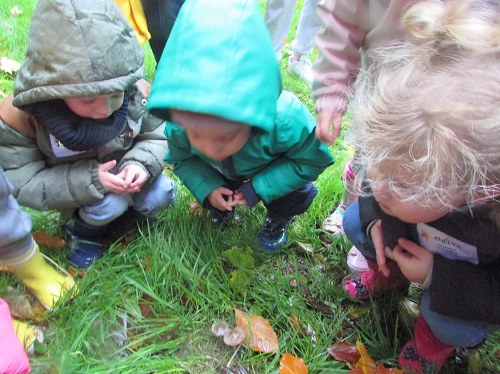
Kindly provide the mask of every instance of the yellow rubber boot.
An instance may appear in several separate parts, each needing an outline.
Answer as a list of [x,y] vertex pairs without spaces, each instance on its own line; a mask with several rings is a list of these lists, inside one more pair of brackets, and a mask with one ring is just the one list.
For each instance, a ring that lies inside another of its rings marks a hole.
[[14,330],[19,341],[22,343],[25,350],[29,355],[33,349],[33,345],[35,341],[43,342],[43,334],[41,330],[25,322],[20,321],[16,320],[13,320],[13,324]]
[[55,305],[61,297],[67,294],[72,298],[77,292],[77,288],[73,278],[69,275],[64,275],[57,271],[48,263],[40,252],[36,243],[34,243],[34,249],[29,252],[33,254],[26,260],[15,265],[10,265],[10,268],[41,303],[47,310],[52,310]]

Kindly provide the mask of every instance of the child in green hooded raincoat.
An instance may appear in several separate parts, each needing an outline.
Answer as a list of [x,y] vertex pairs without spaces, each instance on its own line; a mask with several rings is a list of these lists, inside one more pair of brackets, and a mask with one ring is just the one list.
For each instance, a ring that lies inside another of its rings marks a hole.
[[267,216],[258,235],[260,245],[264,250],[273,251],[286,244],[288,226],[293,217],[306,211],[318,192],[312,183],[334,161],[327,147],[315,138],[315,121],[305,105],[292,93],[282,90],[279,66],[274,54],[271,37],[255,1],[188,0],[181,9],[157,69],[148,104],[152,113],[167,120],[165,131],[170,146],[165,160],[173,165],[174,172],[202,205],[214,212],[215,221],[225,222],[236,205],[254,206],[261,200],[267,209]]

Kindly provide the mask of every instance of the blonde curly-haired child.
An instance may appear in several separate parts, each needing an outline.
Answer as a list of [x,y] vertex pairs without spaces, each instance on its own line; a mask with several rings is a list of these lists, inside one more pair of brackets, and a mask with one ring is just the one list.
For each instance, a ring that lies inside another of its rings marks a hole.
[[343,224],[347,236],[367,259],[371,270],[349,276],[342,284],[352,298],[364,298],[395,288],[404,288],[410,282],[421,283],[424,289],[421,305],[421,317],[417,320],[413,337],[402,349],[398,360],[405,370],[420,373],[439,371],[454,349],[475,346],[500,325],[500,202],[500,105],[500,35],[498,3],[482,1],[435,1],[421,1],[408,10],[402,20],[414,42],[372,51],[370,68],[358,76],[355,95],[351,100],[353,119],[351,141],[359,149],[362,168],[356,177],[364,187],[357,203],[352,204],[345,213]]

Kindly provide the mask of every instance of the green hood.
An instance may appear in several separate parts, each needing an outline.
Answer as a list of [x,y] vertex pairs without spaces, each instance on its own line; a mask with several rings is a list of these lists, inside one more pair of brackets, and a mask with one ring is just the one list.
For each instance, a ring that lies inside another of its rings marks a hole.
[[138,42],[132,29],[113,0],[38,0],[31,22],[28,43],[28,53],[16,77],[14,89],[14,105],[19,107],[31,103],[68,97],[101,95],[125,90],[136,82],[143,74],[144,53]]
[[208,114],[247,124],[268,131],[275,125],[276,105],[281,90],[279,66],[274,54],[271,38],[260,11],[255,1],[251,0],[187,0],[184,4],[174,26],[158,66],[147,106],[155,115],[165,118],[170,108]]

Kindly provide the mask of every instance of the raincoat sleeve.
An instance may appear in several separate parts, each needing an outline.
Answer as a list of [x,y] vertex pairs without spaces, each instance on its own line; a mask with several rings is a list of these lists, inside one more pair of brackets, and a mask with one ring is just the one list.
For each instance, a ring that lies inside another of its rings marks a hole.
[[276,156],[270,163],[251,178],[255,192],[267,203],[272,201],[298,189],[309,182],[315,181],[320,174],[333,162],[328,146],[318,141],[315,135],[315,121],[306,106],[295,96],[284,90],[278,101],[276,124],[271,135],[273,139],[270,146]]
[[140,124],[140,132],[134,139],[134,143],[132,147],[123,157],[118,164],[120,170],[127,164],[134,163],[142,167],[149,173],[150,177],[148,181],[151,183],[164,169],[165,165],[164,158],[168,150],[168,146],[167,139],[163,132],[165,124],[166,123],[146,110],[147,100],[146,94],[142,93],[137,87],[133,90],[129,100],[129,117],[136,122]]
[[312,93],[315,100],[315,106],[316,112],[324,111],[333,112],[345,112],[346,106],[346,94],[348,88],[355,78],[360,68],[360,54],[359,50],[363,44],[368,16],[369,1],[339,0],[319,0],[317,12],[323,24],[315,39],[319,54],[314,66],[314,79],[312,89]]
[[103,197],[103,188],[100,183],[96,183],[98,164],[95,160],[89,159],[82,160],[71,163],[50,167],[46,162],[46,158],[39,148],[34,137],[28,133],[35,134],[35,129],[19,128],[15,129],[16,124],[6,123],[3,117],[0,121],[0,164],[4,170],[7,178],[13,186],[13,194],[20,204],[38,210],[47,210],[73,208],[93,202]]
[[184,131],[181,127],[168,123],[165,130],[168,140],[169,148],[165,159],[167,163],[174,165],[174,173],[195,197],[202,206],[206,199],[211,192],[225,183],[220,174],[211,166],[194,153]]

